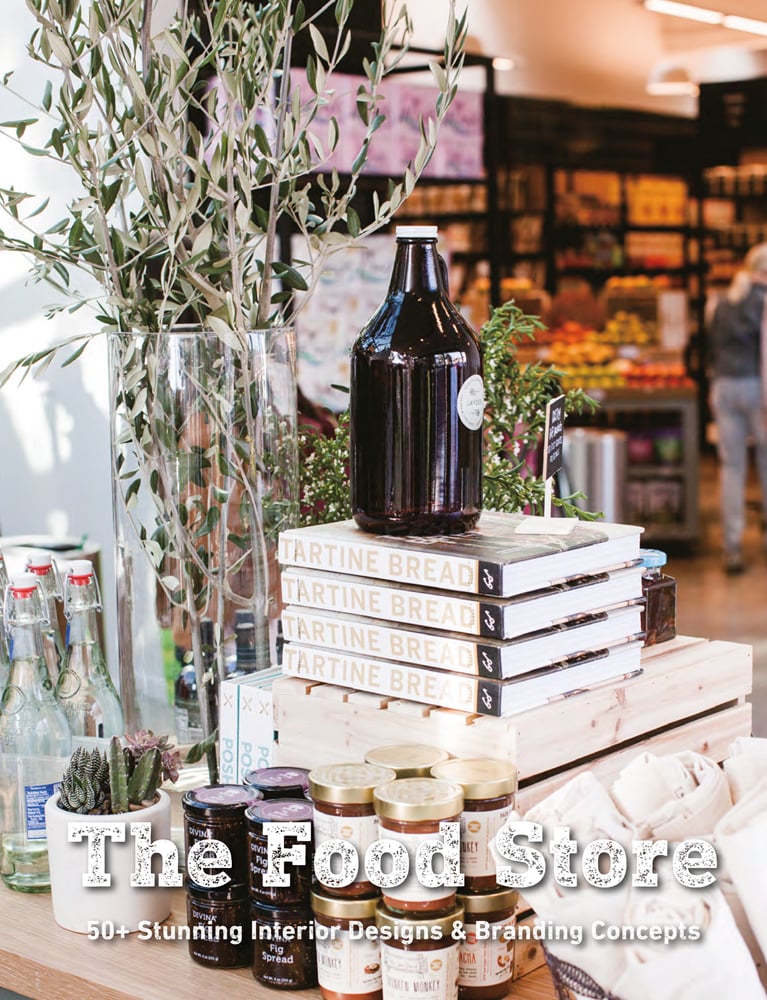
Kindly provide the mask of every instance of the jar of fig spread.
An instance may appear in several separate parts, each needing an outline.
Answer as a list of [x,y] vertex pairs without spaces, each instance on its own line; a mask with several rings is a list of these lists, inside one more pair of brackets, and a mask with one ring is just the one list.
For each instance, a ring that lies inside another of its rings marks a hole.
[[264,799],[277,798],[298,798],[307,796],[308,788],[308,769],[296,767],[284,767],[274,766],[250,770],[243,776],[243,786],[256,790]]
[[455,906],[456,885],[429,886],[423,884],[423,872],[417,871],[417,850],[427,841],[442,840],[439,823],[446,822],[458,823],[463,805],[463,792],[458,784],[427,777],[399,779],[377,787],[374,794],[375,809],[379,819],[381,839],[390,839],[403,845],[409,858],[408,875],[399,885],[382,887],[383,901],[392,911],[412,913],[435,913],[444,912]]
[[313,892],[310,898],[315,921],[315,942],[317,954],[317,972],[320,989],[324,1000],[354,1000],[359,997],[368,1000],[382,1000],[382,983],[379,942],[375,922],[375,916],[378,897],[360,898],[341,898]]
[[487,893],[458,893],[458,899],[464,908],[464,925],[465,939],[459,942],[459,1000],[499,1000],[507,995],[510,987],[513,967],[515,911],[518,898],[518,892],[509,888]]
[[511,762],[497,759],[478,758],[474,759],[453,759],[433,768],[432,773],[436,778],[457,783],[463,788],[464,802],[461,823],[461,869],[465,876],[464,891],[487,891],[496,888],[496,865],[491,853],[490,844],[500,828],[506,823],[514,805],[514,798],[517,786],[517,770]]
[[187,924],[190,929],[189,954],[196,962],[218,968],[233,968],[251,965],[252,960],[252,944],[249,902],[247,886],[231,884],[215,889],[206,889],[187,881]]
[[253,947],[253,976],[259,982],[274,989],[307,989],[317,985],[313,919],[310,907],[273,907],[251,900]]
[[319,883],[332,895],[353,896],[377,894],[378,888],[364,878],[364,858],[366,850],[379,836],[379,826],[373,803],[374,790],[379,785],[393,780],[396,776],[393,770],[369,764],[344,763],[324,766],[311,771],[309,775],[309,789],[314,808],[314,845],[316,854],[327,840],[343,840],[355,848],[359,866],[357,876],[352,883],[344,885],[341,871],[323,871],[321,864],[316,872]]
[[441,916],[396,915],[387,910],[383,904],[378,904],[376,915],[381,953],[383,992],[385,1000],[412,1000],[417,997],[421,1000],[458,1000],[458,936],[455,931],[462,931],[463,909],[458,905]]
[[397,778],[420,777],[429,777],[432,767],[450,759],[451,755],[443,749],[423,744],[396,744],[379,747],[368,751],[365,755],[365,762],[394,769]]
[[[185,852],[188,859],[192,847],[200,840],[220,840],[230,849],[233,865],[226,872],[233,884],[248,884],[248,865],[245,812],[248,807],[260,798],[260,794],[235,783],[200,787],[186,792],[182,799],[184,814],[185,842]],[[216,874],[220,869],[216,865],[209,873]]]
[[269,886],[264,884],[263,875],[267,871],[269,823],[308,823],[311,827],[313,812],[311,803],[302,798],[288,799],[268,799],[256,802],[246,810],[249,867],[248,878],[250,892],[253,899],[275,906],[308,905],[311,888],[313,851],[311,833],[308,840],[301,840],[296,836],[283,836],[283,844],[287,850],[299,845],[304,847],[305,861],[303,865],[296,865],[286,861],[283,868],[290,881],[287,886]]

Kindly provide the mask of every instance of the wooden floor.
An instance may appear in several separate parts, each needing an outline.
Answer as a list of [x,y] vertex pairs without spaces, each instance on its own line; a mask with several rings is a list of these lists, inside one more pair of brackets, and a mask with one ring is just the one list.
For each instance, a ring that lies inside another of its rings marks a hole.
[[747,492],[747,527],[743,545],[748,569],[741,576],[729,577],[722,570],[722,537],[719,512],[718,467],[714,455],[704,455],[701,460],[700,480],[701,538],[693,554],[669,550],[668,573],[677,579],[677,629],[683,634],[748,643],[754,648],[753,726],[755,735],[767,737],[767,561],[762,532],[758,485],[752,471]]

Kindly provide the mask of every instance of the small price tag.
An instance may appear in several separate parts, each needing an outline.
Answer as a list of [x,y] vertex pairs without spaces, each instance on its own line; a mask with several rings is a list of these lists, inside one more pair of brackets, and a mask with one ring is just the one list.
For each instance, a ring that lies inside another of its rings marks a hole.
[[565,396],[562,394],[550,400],[546,406],[544,435],[543,478],[547,480],[554,476],[562,467],[563,457],[565,410]]

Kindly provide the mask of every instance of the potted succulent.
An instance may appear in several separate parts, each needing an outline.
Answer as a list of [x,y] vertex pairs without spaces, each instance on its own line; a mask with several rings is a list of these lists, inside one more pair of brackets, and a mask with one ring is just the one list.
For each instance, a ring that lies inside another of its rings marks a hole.
[[[64,295],[63,309],[93,311],[81,334],[64,344],[26,356],[0,374],[0,385],[15,372],[45,367],[64,345],[64,364],[74,361],[91,340],[109,330],[121,689],[127,724],[133,727],[162,684],[160,665],[151,662],[159,647],[146,642],[148,622],[157,602],[176,623],[194,660],[199,692],[206,682],[200,627],[203,618],[215,620],[217,674],[225,675],[223,638],[237,609],[251,610],[266,649],[276,533],[295,519],[297,508],[294,352],[286,322],[294,289],[312,289],[329,254],[385,224],[412,191],[434,148],[438,127],[455,94],[466,27],[448,0],[444,53],[434,64],[435,112],[421,123],[421,145],[396,182],[369,190],[367,213],[358,211],[368,151],[386,117],[383,81],[400,67],[412,30],[404,4],[388,4],[382,32],[364,61],[355,97],[358,142],[346,177],[326,167],[340,140],[339,120],[325,114],[351,41],[348,19],[355,0],[320,1],[308,14],[302,0],[185,0],[162,29],[155,28],[159,0],[27,0],[35,25],[27,53],[50,70],[51,78],[29,116],[0,124],[29,153],[70,169],[79,189],[65,205],[0,184],[0,208],[7,216],[0,247],[27,255],[36,279],[48,281]],[[280,257],[278,234],[286,225],[303,237],[307,249],[299,261]],[[307,53],[302,90],[290,86],[294,40]],[[78,271],[96,280],[96,295],[77,291]],[[318,30],[317,17],[330,9],[336,14],[334,31]],[[207,698],[200,697],[205,733],[212,730]],[[137,691],[135,675],[152,675],[152,683]],[[135,582],[139,564],[150,574],[150,584]],[[194,334],[178,332],[181,324],[192,324]]]
[[[181,757],[165,736],[157,738],[150,732],[141,731],[125,738],[126,746],[113,736],[106,753],[97,748],[78,747],[73,754],[58,791],[46,801],[46,830],[54,917],[60,926],[86,934],[95,921],[99,927],[107,922],[117,930],[136,931],[141,920],[162,921],[168,917],[171,907],[170,886],[132,887],[129,879],[136,867],[135,854],[136,840],[132,834],[131,824],[150,823],[151,841],[170,840],[170,797],[159,785],[164,781],[176,782]],[[91,836],[103,837],[104,872],[96,876],[102,884],[83,885],[83,879],[93,865],[88,837],[82,835],[82,825],[102,831]],[[102,880],[107,873],[110,880],[108,884]]]

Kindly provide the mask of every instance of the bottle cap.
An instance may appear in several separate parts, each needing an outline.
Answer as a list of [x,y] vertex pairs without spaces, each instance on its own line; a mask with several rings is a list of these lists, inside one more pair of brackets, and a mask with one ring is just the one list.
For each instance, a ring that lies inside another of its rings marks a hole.
[[642,562],[643,567],[648,568],[659,568],[665,565],[667,561],[667,556],[665,552],[655,549],[640,549],[639,552]]
[[42,552],[28,555],[26,562],[26,570],[30,573],[38,575],[43,575],[51,569],[53,564],[51,555],[49,553]]
[[92,581],[93,575],[93,568],[92,563],[88,560],[75,560],[70,564],[67,577],[72,583],[82,586]]
[[438,233],[438,226],[410,226],[400,225],[396,227],[396,239],[437,239]]
[[14,597],[28,597],[37,590],[38,586],[37,576],[31,573],[23,573],[14,576],[9,585],[9,588]]

